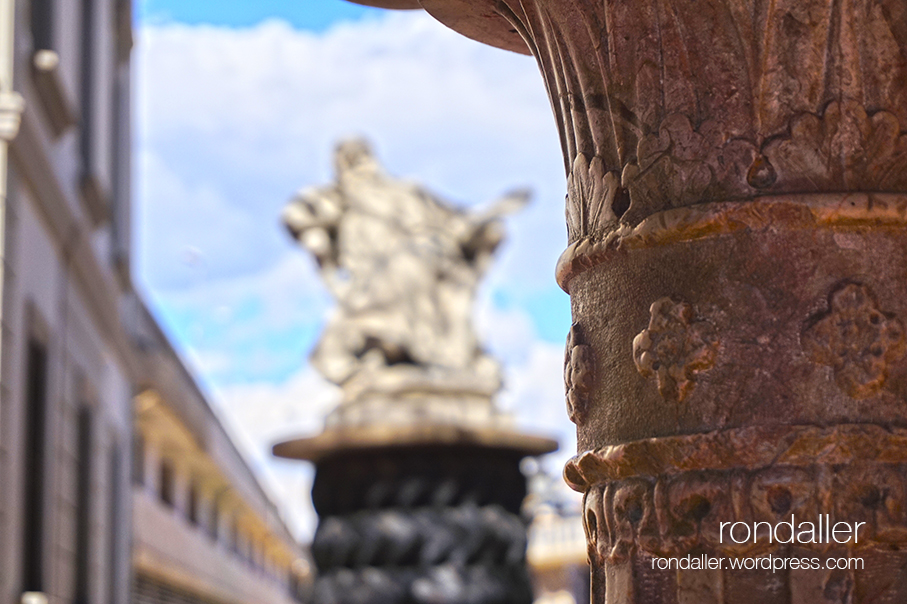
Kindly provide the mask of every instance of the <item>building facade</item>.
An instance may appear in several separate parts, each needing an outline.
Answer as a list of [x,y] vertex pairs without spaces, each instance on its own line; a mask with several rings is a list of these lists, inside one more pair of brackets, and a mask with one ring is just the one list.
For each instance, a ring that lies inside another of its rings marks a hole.
[[531,517],[528,533],[527,557],[533,584],[535,604],[589,604],[590,573],[580,500],[567,490],[560,477],[550,476],[542,470],[530,475],[529,484],[529,493],[523,505],[524,513]]
[[133,450],[133,485],[132,489],[134,589],[133,604],[162,604],[176,601],[185,604],[289,604],[306,601],[312,580],[309,562],[285,526],[273,505],[150,315],[143,308],[139,323],[143,366],[147,371],[144,389],[135,398],[135,436]]
[[0,225],[2,262],[0,326],[0,598],[4,602],[99,604],[170,601],[239,602],[290,602],[306,581],[302,554],[133,288],[130,272],[130,59],[132,44],[132,9],[130,0],[0,0]]
[[132,400],[138,367],[122,309],[132,294],[129,277],[129,59],[131,44],[131,15],[129,2],[101,0],[74,2],[3,2],[3,94],[21,103],[5,112],[10,121],[21,108],[21,123],[9,145],[7,193],[3,201],[2,390],[0,394],[0,577],[0,592],[5,602],[19,602],[28,591],[52,602],[124,602],[129,598],[131,568],[129,560],[131,513],[128,487],[132,429]]

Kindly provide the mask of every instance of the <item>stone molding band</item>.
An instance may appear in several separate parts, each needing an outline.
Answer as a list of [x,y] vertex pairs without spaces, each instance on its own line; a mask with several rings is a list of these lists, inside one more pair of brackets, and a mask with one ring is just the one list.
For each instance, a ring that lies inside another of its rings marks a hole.
[[580,274],[605,262],[622,251],[706,239],[745,230],[756,231],[772,228],[794,229],[813,229],[821,227],[902,226],[907,225],[907,195],[894,193],[843,192],[827,194],[797,194],[760,197],[747,201],[706,203],[662,211],[648,217],[635,226],[623,225],[600,240],[588,237],[572,242],[558,259],[556,270],[556,279],[561,288],[568,293],[570,281]]
[[756,469],[772,466],[788,466],[805,467],[819,464],[842,465],[863,461],[891,464],[907,463],[907,429],[885,427],[872,424],[844,424],[831,427],[807,426],[757,426],[695,434],[661,437],[608,446],[573,457],[565,466],[564,477],[570,488],[583,493],[595,484],[641,476],[656,477],[692,471]]
[[853,424],[830,427],[800,426],[758,427],[644,440],[587,452],[568,462],[564,475],[572,488],[584,491],[584,524],[592,557],[618,564],[639,553],[662,557],[707,551],[733,555],[760,555],[781,547],[765,535],[744,543],[732,543],[721,530],[734,522],[774,524],[792,519],[815,523],[862,522],[858,540],[841,546],[827,541],[796,544],[799,549],[822,552],[845,549],[898,548],[907,544],[907,512],[902,504],[907,493],[907,430]]

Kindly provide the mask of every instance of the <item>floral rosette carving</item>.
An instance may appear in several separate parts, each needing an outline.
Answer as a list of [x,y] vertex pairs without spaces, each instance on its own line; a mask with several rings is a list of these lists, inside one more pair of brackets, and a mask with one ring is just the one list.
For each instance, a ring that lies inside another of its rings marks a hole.
[[853,398],[858,399],[869,397],[881,390],[887,379],[891,365],[902,357],[907,349],[904,326],[900,320],[879,310],[877,302],[870,289],[864,285],[849,283],[833,291],[829,298],[829,310],[813,319],[810,326],[803,332],[802,343],[805,351],[815,363],[832,366],[837,386]]
[[651,305],[649,326],[633,340],[633,358],[637,369],[642,376],[656,380],[659,393],[667,400],[680,403],[687,398],[694,388],[697,374],[709,369],[714,365],[717,354],[717,343],[713,336],[711,327],[707,322],[696,319],[693,306],[685,302],[678,302],[666,297],[658,300]]
[[582,341],[582,330],[578,324],[573,324],[568,335],[566,347],[564,373],[568,418],[577,425],[585,419],[588,403],[588,397],[592,389],[594,362],[592,349]]

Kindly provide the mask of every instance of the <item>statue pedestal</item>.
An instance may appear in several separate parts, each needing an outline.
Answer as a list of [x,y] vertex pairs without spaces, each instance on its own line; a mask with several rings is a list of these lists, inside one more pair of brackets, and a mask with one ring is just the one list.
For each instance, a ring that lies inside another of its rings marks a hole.
[[491,427],[471,428],[448,424],[372,425],[329,428],[312,438],[281,443],[273,449],[278,456],[310,460],[317,466],[312,498],[320,519],[312,547],[318,571],[315,589],[315,602],[349,603],[442,602],[453,604],[529,604],[533,600],[526,564],[526,526],[519,509],[526,494],[526,481],[519,468],[522,457],[550,452],[556,448],[556,442]]

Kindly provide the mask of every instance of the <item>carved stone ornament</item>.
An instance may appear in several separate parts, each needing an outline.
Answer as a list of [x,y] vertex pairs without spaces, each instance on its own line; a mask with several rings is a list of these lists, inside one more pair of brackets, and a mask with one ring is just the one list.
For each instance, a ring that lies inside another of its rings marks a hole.
[[[749,428],[642,441],[608,447],[576,457],[565,468],[565,478],[574,489],[586,492],[585,521],[591,553],[601,560],[620,564],[636,553],[664,556],[684,555],[700,545],[725,554],[760,555],[778,548],[766,538],[739,544],[720,537],[720,522],[789,521],[791,514],[803,521],[815,522],[824,513],[836,521],[865,522],[852,549],[907,545],[907,513],[902,504],[907,488],[907,430],[894,430],[872,425],[843,425],[832,428],[806,427]],[[819,542],[800,544],[807,549],[826,551],[835,544]]]
[[832,367],[837,385],[850,396],[856,399],[866,398],[876,393],[884,386],[891,365],[902,357],[907,349],[904,326],[900,320],[879,310],[875,297],[867,286],[848,282],[834,290],[829,297],[828,311],[812,318],[809,326],[802,335],[803,348],[814,362]]
[[578,324],[573,324],[569,332],[566,345],[564,373],[567,409],[569,419],[576,424],[582,423],[585,418],[588,405],[588,398],[593,386],[594,354],[590,346],[585,344],[582,337],[582,330]]
[[21,116],[25,106],[25,102],[22,96],[15,92],[9,91],[2,91],[0,94],[0,140],[8,142],[12,141],[16,136],[18,132],[21,120]]
[[519,510],[526,493],[525,479],[512,455],[503,452],[434,447],[413,450],[399,449],[372,450],[363,456],[342,456],[320,463],[313,485],[313,503],[321,519],[310,547],[318,569],[312,602],[319,604],[531,604],[532,587],[526,565],[527,526]]
[[427,10],[456,29],[490,43],[521,51],[519,36],[540,64],[557,118],[568,175],[568,229],[571,242],[583,237],[599,239],[622,223],[633,225],[659,211],[716,200],[742,200],[765,194],[829,192],[847,190],[902,191],[907,183],[907,144],[902,133],[907,123],[907,25],[902,4],[891,0],[870,3],[791,0],[764,3],[735,0],[675,4],[604,1],[570,8],[541,0],[419,0]]
[[683,402],[693,390],[697,374],[712,367],[715,362],[717,347],[707,322],[696,319],[692,305],[666,297],[658,300],[651,305],[649,326],[633,340],[633,360],[641,376],[655,379],[660,394],[668,401]]

